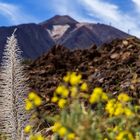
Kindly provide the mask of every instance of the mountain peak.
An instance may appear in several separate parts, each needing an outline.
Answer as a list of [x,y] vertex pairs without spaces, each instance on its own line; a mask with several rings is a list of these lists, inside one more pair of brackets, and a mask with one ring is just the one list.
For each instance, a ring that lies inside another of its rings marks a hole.
[[39,24],[44,25],[53,25],[51,24],[55,25],[59,25],[72,24],[76,24],[79,22],[77,21],[71,17],[67,15],[55,15],[55,16]]

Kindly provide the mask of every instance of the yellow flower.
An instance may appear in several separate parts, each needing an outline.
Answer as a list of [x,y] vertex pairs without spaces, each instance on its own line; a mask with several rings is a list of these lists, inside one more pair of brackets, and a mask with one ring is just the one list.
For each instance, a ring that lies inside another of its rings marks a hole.
[[66,135],[67,131],[68,130],[64,127],[62,127],[58,130],[58,134],[62,137]]
[[67,136],[68,140],[74,140],[75,138],[75,134],[73,133],[69,133]]
[[61,99],[58,101],[58,105],[60,108],[64,108],[65,105],[67,101],[65,99]]
[[117,135],[116,140],[126,140],[124,139],[130,140],[134,140],[134,138],[132,134],[128,131],[123,131],[121,132]]
[[57,96],[53,96],[55,97],[52,97],[51,101],[54,103],[56,103],[58,101],[58,97]]
[[34,100],[36,96],[37,96],[35,92],[30,92],[28,96],[29,101],[30,100]]
[[121,93],[118,97],[119,102],[120,101],[127,102],[131,100],[131,98],[125,93]]
[[89,101],[92,105],[93,104],[97,102],[99,102],[100,98],[101,97],[97,94],[94,94],[94,92],[90,97]]
[[94,89],[90,97],[89,102],[92,104],[96,103],[100,101],[104,101],[108,100],[108,98],[106,94],[105,94],[101,88],[98,87]]
[[87,83],[84,82],[81,86],[81,88],[80,86],[81,91],[87,91],[88,90],[88,86]]
[[34,107],[33,106],[32,102],[27,99],[25,101],[25,110],[29,111],[30,110]]
[[40,106],[42,103],[42,101],[40,97],[38,96],[36,96],[34,100],[34,104],[37,106]]
[[112,99],[110,100],[109,100],[105,108],[106,110],[110,115],[111,117],[114,113],[115,109],[116,99]]
[[63,85],[59,85],[56,89],[56,91],[54,91],[58,94],[61,94],[65,88]]
[[69,90],[66,88],[65,87],[62,93],[63,98],[64,97],[68,97],[69,93]]
[[75,97],[78,91],[77,87],[76,86],[72,86],[71,88],[70,86],[71,96],[74,97]]
[[25,134],[26,133],[30,133],[31,132],[32,126],[31,125],[27,125],[24,129]]
[[96,87],[93,91],[94,94],[98,94],[101,95],[103,91],[102,88]]
[[116,106],[114,114],[116,116],[121,115],[125,112],[124,111],[123,107],[121,103],[117,102],[115,108]]
[[103,101],[107,101],[108,99],[108,95],[107,97],[106,93],[102,92],[101,98]]
[[60,128],[61,127],[61,123],[57,122],[56,122],[52,128],[53,133],[54,132],[57,132]]
[[125,108],[124,111],[124,112],[126,116],[131,116],[135,114],[128,108]]
[[71,73],[70,78],[70,84],[72,85],[76,85],[80,83],[81,81],[82,76],[80,74],[78,75],[77,76],[76,72],[72,72],[74,73]]
[[69,82],[70,78],[70,72],[68,72],[66,76],[63,77],[63,81],[67,83]]

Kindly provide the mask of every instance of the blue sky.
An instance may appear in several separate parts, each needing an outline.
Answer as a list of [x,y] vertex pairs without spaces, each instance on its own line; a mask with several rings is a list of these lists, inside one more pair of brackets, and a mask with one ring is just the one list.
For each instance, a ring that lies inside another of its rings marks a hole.
[[107,24],[111,23],[114,27],[118,28],[126,32],[128,32],[128,28],[130,31],[130,33],[139,37],[140,37],[140,0],[0,0],[0,26],[4,26],[17,25],[17,24],[33,22],[38,23],[50,18],[55,15],[57,14],[61,15],[65,15],[67,14],[79,21],[84,22],[91,22],[96,23],[98,22]]

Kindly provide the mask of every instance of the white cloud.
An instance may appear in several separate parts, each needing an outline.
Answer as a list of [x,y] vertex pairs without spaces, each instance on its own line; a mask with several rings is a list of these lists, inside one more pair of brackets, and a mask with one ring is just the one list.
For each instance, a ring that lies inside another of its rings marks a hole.
[[79,0],[79,1],[86,10],[90,15],[97,18],[104,23],[108,23],[111,22],[113,26],[114,26],[126,32],[127,32],[128,28],[130,30],[132,34],[140,37],[140,27],[138,22],[137,21],[137,17],[133,17],[128,14],[125,13],[121,11],[119,7],[117,5],[107,2],[106,2],[102,0]]
[[[126,32],[127,32],[129,29],[131,34],[140,37],[140,23],[138,23],[137,16],[132,16],[130,11],[129,10],[129,14],[122,11],[121,11],[119,6],[112,3],[107,2],[104,0],[76,0],[73,2],[70,0],[52,0],[52,2],[51,6],[52,6],[54,11],[58,14],[67,14],[78,20],[83,21],[91,22],[95,22],[95,20],[96,18],[96,22],[101,22],[107,24],[112,23],[112,26],[114,26],[117,28]],[[80,9],[84,9],[85,10],[84,13],[81,13]],[[140,0],[131,0],[133,1],[137,1],[140,5]]]
[[[140,13],[140,0],[131,0],[131,1],[135,6],[135,11],[139,13]],[[138,16],[140,17],[139,14]]]
[[21,12],[21,7],[15,6],[17,5],[1,2],[0,3],[0,14],[7,18],[8,21],[13,24],[17,24],[21,23],[30,22],[36,20],[35,18],[26,14],[22,11]]
[[131,0],[136,6],[140,7],[140,0]]

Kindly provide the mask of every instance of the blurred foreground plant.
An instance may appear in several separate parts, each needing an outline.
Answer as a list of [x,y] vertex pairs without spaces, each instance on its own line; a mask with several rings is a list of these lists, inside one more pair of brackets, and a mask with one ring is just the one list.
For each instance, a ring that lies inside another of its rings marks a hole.
[[[75,72],[68,72],[66,76],[64,76],[63,81],[56,89],[52,98],[51,102],[57,105],[59,109],[59,113],[50,118],[48,115],[45,119],[50,122],[50,128],[48,128],[51,132],[51,139],[54,140],[64,139],[65,140],[140,140],[140,114],[139,116],[140,109],[140,105],[132,103],[134,99],[130,97],[125,93],[120,93],[117,98],[110,95],[106,93],[102,89],[98,87],[94,88],[92,93],[89,95],[89,88],[86,82],[82,80],[82,75]],[[30,140],[35,136],[33,140],[43,140],[48,138],[39,134],[40,139],[36,138],[36,134],[30,133]],[[32,103],[27,101],[26,108],[28,110],[33,108]],[[27,133],[31,131],[31,126],[27,126],[24,131]],[[29,100],[33,101],[35,98],[35,96],[29,93]]]

